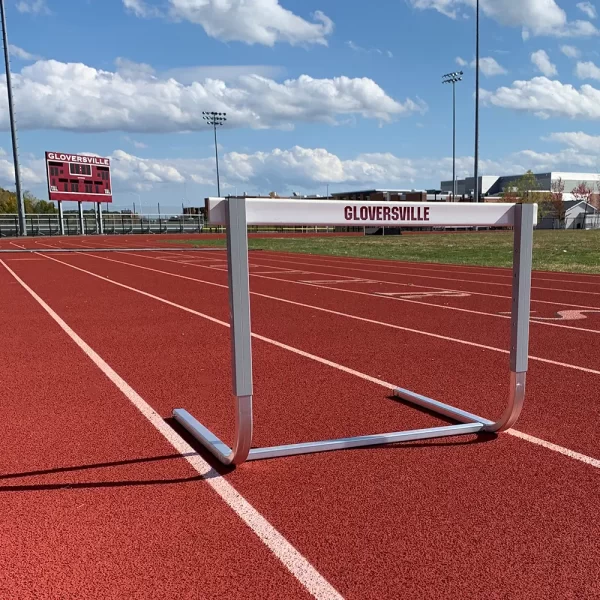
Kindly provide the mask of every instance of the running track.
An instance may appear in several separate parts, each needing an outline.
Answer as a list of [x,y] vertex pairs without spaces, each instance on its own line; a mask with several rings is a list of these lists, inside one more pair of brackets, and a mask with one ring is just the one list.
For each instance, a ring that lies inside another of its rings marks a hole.
[[[2,312],[2,442],[0,488],[4,502],[0,523],[0,597],[37,598],[437,598],[598,598],[600,594],[600,501],[600,449],[596,438],[600,419],[600,276],[535,272],[533,276],[530,363],[525,409],[514,429],[497,437],[473,436],[246,463],[235,470],[219,468],[170,421],[172,408],[183,406],[227,441],[234,433],[229,365],[228,311],[224,252],[42,253],[46,248],[173,246],[154,236],[84,238],[1,240],[0,249],[23,245],[40,250],[39,254],[0,254],[0,281],[5,308]],[[391,399],[391,387],[399,385],[493,418],[501,411],[508,387],[510,274],[507,270],[258,252],[250,252],[255,390],[255,446],[268,445],[433,426],[441,420]]]

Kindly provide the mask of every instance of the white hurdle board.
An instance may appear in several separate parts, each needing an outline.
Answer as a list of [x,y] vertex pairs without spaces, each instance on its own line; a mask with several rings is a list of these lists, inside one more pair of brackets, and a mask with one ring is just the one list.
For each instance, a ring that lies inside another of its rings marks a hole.
[[[226,225],[231,333],[233,388],[236,402],[234,443],[232,449],[182,407],[173,411],[173,418],[188,431],[225,465],[238,465],[246,461],[367,446],[444,437],[482,432],[499,432],[510,428],[520,416],[524,400],[528,358],[533,229],[537,221],[537,204],[488,203],[358,202],[342,200],[285,200],[239,197],[206,198],[207,219],[210,224]],[[456,424],[429,428],[252,449],[253,414],[252,409],[253,388],[247,225],[305,225],[422,227],[427,226],[506,226],[514,228],[511,327],[507,405],[497,420],[490,420],[400,387],[394,389],[394,396],[455,420]]]

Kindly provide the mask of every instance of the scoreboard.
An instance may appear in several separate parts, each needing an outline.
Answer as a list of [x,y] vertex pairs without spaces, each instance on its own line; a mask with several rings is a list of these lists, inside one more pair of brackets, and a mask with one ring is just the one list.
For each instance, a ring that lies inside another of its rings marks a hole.
[[95,202],[112,202],[112,193],[110,163],[110,159],[101,157],[69,154],[53,152],[45,152],[46,162],[49,201],[58,201]]

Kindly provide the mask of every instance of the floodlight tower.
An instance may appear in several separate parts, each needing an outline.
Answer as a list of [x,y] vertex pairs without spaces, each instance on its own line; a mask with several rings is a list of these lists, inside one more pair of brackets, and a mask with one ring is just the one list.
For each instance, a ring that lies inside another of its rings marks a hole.
[[11,131],[16,192],[17,208],[18,212],[19,236],[27,236],[24,201],[22,192],[20,170],[18,154],[17,134],[14,113],[9,52],[9,46],[6,23],[4,0],[0,0],[0,18],[2,26],[4,56],[5,62],[9,115]]
[[453,201],[456,201],[456,196],[457,192],[456,185],[456,169],[455,165],[456,159],[456,110],[455,103],[456,105],[455,84],[462,80],[463,71],[457,71],[459,72],[454,72],[443,75],[442,83],[447,84],[451,83],[453,92]]
[[219,174],[218,157],[217,136],[216,132],[217,126],[223,125],[226,120],[226,112],[211,112],[203,111],[203,117],[207,123],[213,127],[214,133],[215,146],[216,168],[217,177],[218,197],[220,197],[220,185]]
[[475,70],[476,75],[475,104],[475,137],[474,160],[474,202],[479,202],[479,197],[480,191],[479,187],[478,170],[479,166],[478,162],[479,148],[479,42],[480,38],[479,33],[479,26],[480,0],[476,0],[476,47]]

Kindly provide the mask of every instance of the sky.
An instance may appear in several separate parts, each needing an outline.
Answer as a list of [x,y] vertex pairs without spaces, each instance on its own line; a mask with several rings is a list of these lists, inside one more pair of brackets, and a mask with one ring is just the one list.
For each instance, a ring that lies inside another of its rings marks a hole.
[[[473,174],[475,94],[475,0],[380,0],[369,5],[353,0],[32,0],[5,0],[20,161],[24,188],[40,198],[47,198],[44,151],[100,155],[111,158],[114,208],[142,208],[144,213],[179,212],[182,206],[202,206],[205,197],[217,195],[213,131],[202,118],[202,111],[226,112],[227,121],[217,130],[221,194],[320,194],[370,188],[428,189],[452,177],[452,88],[441,83],[444,73],[463,70],[463,79],[456,84],[457,177]],[[552,171],[600,172],[600,24],[594,2],[571,0],[480,0],[480,174],[499,175]],[[14,173],[4,69],[0,81],[0,186],[14,190]]]

